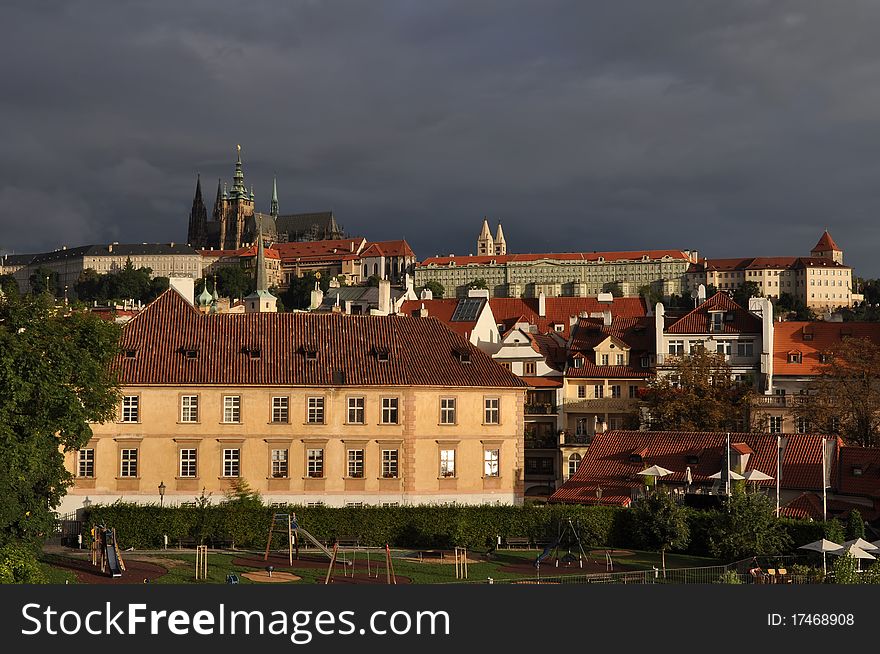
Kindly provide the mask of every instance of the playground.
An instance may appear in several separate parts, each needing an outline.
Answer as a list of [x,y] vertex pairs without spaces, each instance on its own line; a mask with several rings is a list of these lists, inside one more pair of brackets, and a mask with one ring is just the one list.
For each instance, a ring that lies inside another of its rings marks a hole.
[[[461,547],[424,549],[366,546],[353,539],[338,539],[331,543],[320,541],[298,523],[295,514],[277,513],[267,527],[265,550],[213,549],[203,545],[192,548],[169,548],[158,550],[125,550],[125,534],[119,534],[111,527],[97,525],[90,527],[89,549],[55,548],[46,556],[46,563],[64,577],[65,583],[104,584],[157,583],[161,584],[226,583],[364,584],[418,584],[518,582],[541,583],[550,579],[656,570],[660,560],[657,553],[592,548],[583,542],[577,525],[570,521],[559,523],[556,535],[541,544],[524,539],[501,540],[489,548],[469,549]],[[667,564],[685,567],[716,565],[716,561],[699,557],[667,555]]]

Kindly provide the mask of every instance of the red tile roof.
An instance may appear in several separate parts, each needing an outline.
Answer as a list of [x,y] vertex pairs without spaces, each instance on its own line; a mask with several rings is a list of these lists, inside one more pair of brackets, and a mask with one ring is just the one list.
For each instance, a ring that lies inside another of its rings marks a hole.
[[688,273],[702,273],[708,271],[726,272],[735,271],[771,269],[801,269],[807,267],[817,267],[822,266],[838,268],[848,268],[848,267],[825,258],[813,257],[746,257],[744,258],[733,258],[705,259],[700,262],[692,263],[687,270]]
[[352,238],[344,239],[304,242],[277,243],[272,247],[279,252],[281,259],[285,261],[302,260],[324,260],[341,259],[347,256],[357,255],[364,238]]
[[727,320],[727,315],[722,322],[723,328],[722,333],[749,333],[760,334],[762,330],[762,323],[761,319],[740,306],[726,293],[720,291],[699,306],[667,326],[666,333],[675,334],[704,334],[709,333],[711,320],[710,311],[722,311],[733,314],[733,320]]
[[458,256],[434,257],[426,259],[418,265],[437,265],[444,266],[453,263],[458,266],[470,264],[488,264],[524,263],[545,260],[568,261],[597,261],[601,258],[608,262],[619,261],[632,261],[641,262],[646,258],[651,261],[658,261],[668,259],[689,261],[689,256],[681,250],[646,250],[642,251],[604,252],[533,253],[488,256]]
[[[784,375],[819,375],[824,367],[820,359],[820,354],[831,353],[847,337],[867,339],[880,346],[880,323],[870,322],[847,322],[841,323],[818,321],[811,322],[801,321],[774,322],[773,372],[775,376]],[[788,354],[795,351],[801,352],[801,363],[789,362]]]
[[[663,478],[664,483],[684,484],[686,469],[690,467],[694,484],[704,484],[712,482],[709,476],[721,470],[727,434],[719,432],[674,432],[614,431],[595,435],[576,473],[551,496],[550,502],[586,503],[595,498],[596,488],[615,489],[625,495],[644,486],[644,479],[637,473],[653,464],[665,467],[674,473]],[[821,447],[822,435],[808,434],[780,435],[787,440],[781,463],[781,488],[789,490],[806,490],[821,489],[822,482]],[[755,452],[749,456],[746,471],[755,469],[775,478],[777,461],[777,434],[730,433],[731,443],[745,443]],[[775,486],[775,480],[752,482],[764,486]],[[629,458],[635,452],[643,453],[641,461],[633,461]],[[698,453],[699,462],[689,464],[687,457]],[[837,478],[832,468],[832,486]]]
[[410,257],[414,258],[415,254],[405,239],[388,241],[370,242],[361,253],[361,257],[389,256],[406,257]]
[[489,302],[497,323],[511,327],[522,318],[530,324],[536,325],[539,333],[554,331],[553,324],[563,325],[562,335],[568,336],[570,329],[570,319],[584,313],[601,313],[606,310],[610,310],[613,317],[629,318],[642,317],[648,313],[643,299],[639,297],[616,298],[611,302],[600,302],[594,297],[546,297],[545,302],[545,316],[539,316],[539,298],[490,298]]
[[825,229],[816,246],[813,248],[811,252],[820,252],[832,250],[837,251],[841,251],[841,249],[834,241],[829,232]]
[[[235,256],[242,257],[255,257],[257,248],[254,244],[253,246],[245,247],[234,250],[199,250],[199,254],[208,258],[219,258]],[[267,259],[281,259],[280,255],[275,246],[264,248],[264,254]]]
[[[406,319],[396,316],[358,316],[300,313],[201,314],[170,288],[123,328],[121,350],[136,350],[135,359],[118,358],[121,382],[127,385],[153,384],[184,385],[384,386],[391,385],[469,387],[501,387],[524,388],[526,384],[435,319]],[[375,348],[388,349],[389,361],[379,361]],[[304,351],[316,350],[317,360],[307,362]],[[196,351],[195,359],[186,358],[186,351]],[[257,358],[250,357],[249,350],[260,351]],[[469,362],[461,361],[461,352],[469,356]]]
[[524,376],[519,378],[531,387],[536,388],[558,388],[562,387],[562,377],[540,377],[530,376],[528,377]]
[[465,338],[469,338],[476,325],[476,321],[451,321],[458,303],[458,299],[452,299],[412,300],[404,301],[401,306],[400,313],[405,316],[419,316],[422,306],[426,309],[429,317],[435,318],[440,321],[449,329]]
[[880,448],[852,447],[843,447],[839,459],[838,487],[841,494],[880,498]]
[[[640,379],[654,376],[650,367],[642,367],[642,357],[653,353],[654,325],[654,318],[613,318],[611,325],[605,325],[603,319],[591,318],[580,318],[573,330],[570,349],[571,353],[580,355],[582,366],[568,366],[565,377],[574,379],[615,378]],[[613,337],[629,347],[629,364],[624,366],[612,365],[605,366],[597,364],[594,349],[609,337]]]
[[[780,515],[785,517],[816,520],[823,520],[825,514],[821,495],[806,491],[780,508]],[[874,507],[835,498],[826,498],[825,506],[829,518],[836,516],[845,517],[854,509],[858,510],[864,519],[871,521],[875,520],[880,514]]]

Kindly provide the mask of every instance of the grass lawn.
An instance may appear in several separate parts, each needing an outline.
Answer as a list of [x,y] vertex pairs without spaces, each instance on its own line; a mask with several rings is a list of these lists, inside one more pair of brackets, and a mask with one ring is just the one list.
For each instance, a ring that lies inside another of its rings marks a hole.
[[53,555],[45,555],[40,559],[40,564],[47,584],[63,584],[68,583],[73,584],[77,583],[76,575],[71,571],[60,569],[53,566],[52,562],[56,557]]

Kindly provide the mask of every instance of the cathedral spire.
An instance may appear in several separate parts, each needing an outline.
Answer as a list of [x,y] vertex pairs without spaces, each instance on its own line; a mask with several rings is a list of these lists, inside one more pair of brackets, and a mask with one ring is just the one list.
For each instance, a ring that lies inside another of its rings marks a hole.
[[197,183],[193,200],[191,211],[189,218],[187,241],[191,246],[198,248],[205,247],[205,238],[207,227],[207,212],[203,200],[200,182],[200,176],[197,172]]
[[275,176],[273,176],[273,187],[271,203],[270,208],[269,215],[273,217],[278,217],[278,209],[277,186],[277,180]]
[[247,198],[248,194],[244,184],[244,178],[240,151],[241,153],[241,146],[237,144],[237,160],[236,160],[234,177],[232,189],[232,197]]

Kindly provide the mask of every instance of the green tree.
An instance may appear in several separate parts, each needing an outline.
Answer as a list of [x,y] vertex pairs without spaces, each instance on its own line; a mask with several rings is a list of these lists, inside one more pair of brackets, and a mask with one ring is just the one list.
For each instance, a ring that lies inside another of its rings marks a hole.
[[227,297],[233,299],[241,299],[252,293],[256,287],[256,281],[252,275],[246,270],[239,266],[226,266],[218,269],[216,275],[217,280],[218,294],[223,297]]
[[761,493],[747,493],[741,489],[734,488],[731,496],[726,499],[723,509],[718,511],[713,520],[712,530],[709,539],[709,548],[712,555],[726,562],[730,562],[758,555],[769,555],[780,554],[790,549],[792,542],[782,523],[775,517],[775,506],[767,496]]
[[649,308],[653,310],[657,303],[663,301],[663,294],[661,289],[655,284],[646,284],[639,287],[638,291],[639,295],[645,299],[645,301]]
[[326,294],[329,289],[330,277],[322,275],[319,279],[315,273],[310,271],[298,278],[291,278],[290,284],[287,290],[281,294],[280,298],[286,310],[303,309],[307,309],[311,302],[311,292],[314,290],[317,282],[319,288]]
[[488,290],[488,284],[484,278],[476,278],[470,283],[469,288],[474,289]]
[[780,317],[784,316],[790,320],[809,321],[816,320],[815,312],[807,306],[804,301],[787,292],[783,292],[775,303],[775,308],[776,312]]
[[665,554],[668,549],[682,549],[688,546],[690,534],[686,508],[680,505],[667,493],[655,491],[634,504],[633,511],[634,534],[643,549],[661,551],[664,579],[666,574]]
[[641,394],[643,413],[647,418],[650,429],[662,431],[698,431],[741,430],[748,412],[753,390],[747,383],[735,381],[730,368],[723,355],[709,352],[702,348],[698,348],[686,356],[670,357],[663,371],[652,379]]
[[369,276],[365,282],[367,286],[374,287],[378,287],[381,280],[381,277],[375,274]]
[[834,583],[841,585],[853,585],[861,583],[860,576],[858,569],[858,561],[853,557],[851,553],[847,552],[838,557],[833,566],[834,576]]
[[30,275],[29,280],[32,294],[37,295],[49,292],[53,296],[57,296],[58,290],[58,273],[50,268],[40,266]]
[[441,283],[434,280],[430,280],[421,288],[425,289],[430,290],[434,299],[440,299],[444,297],[445,289]]
[[823,353],[829,357],[820,367],[820,373],[809,386],[809,394],[803,395],[793,409],[796,415],[806,420],[814,431],[840,435],[848,444],[867,447],[880,446],[880,345],[867,339],[846,337],[831,350]]
[[5,274],[0,276],[0,291],[5,294],[19,295],[20,291],[19,286],[13,274]]
[[160,276],[152,279],[150,285],[148,297],[143,301],[150,302],[158,297],[162,293],[170,287],[170,280],[168,277]]
[[852,509],[849,514],[845,534],[846,540],[854,540],[858,538],[865,539],[865,522],[860,512],[856,509]]
[[9,543],[0,549],[0,584],[32,584],[45,583],[44,575],[36,555],[36,548],[28,544],[16,543]]
[[53,521],[52,509],[58,505],[72,479],[65,469],[62,451],[79,449],[92,437],[90,422],[103,422],[113,418],[119,396],[115,373],[111,364],[117,351],[119,327],[90,313],[79,311],[64,313],[54,307],[50,299],[43,295],[0,299],[0,450],[4,454],[0,470],[0,543],[20,541],[33,543],[49,534]]
[[603,285],[603,292],[610,293],[615,297],[623,297],[623,292],[621,284],[617,282],[610,282]]
[[749,305],[749,299],[753,297],[761,297],[761,291],[759,285],[753,281],[746,281],[738,288],[733,292],[733,300],[742,307],[747,309]]
[[710,284],[706,286],[706,298],[710,298],[717,294],[719,290],[716,285]]

